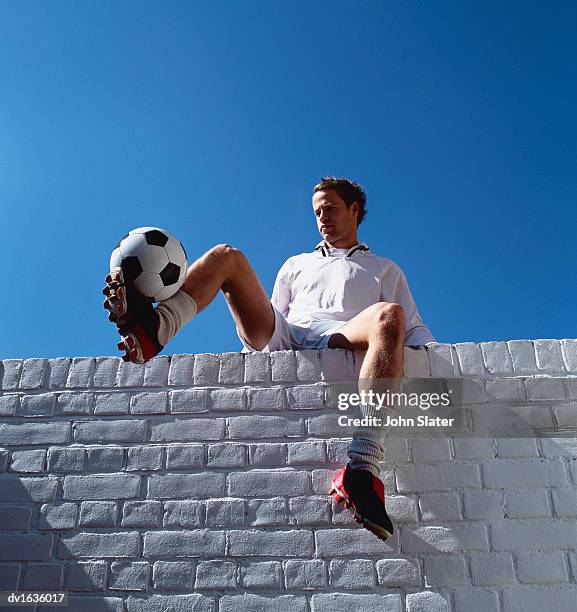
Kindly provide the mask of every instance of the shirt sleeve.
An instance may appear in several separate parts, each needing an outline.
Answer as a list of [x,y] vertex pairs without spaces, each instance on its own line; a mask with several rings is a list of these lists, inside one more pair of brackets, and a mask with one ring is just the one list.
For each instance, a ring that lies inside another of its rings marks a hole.
[[276,309],[286,318],[289,312],[292,295],[291,286],[292,288],[292,280],[291,280],[289,259],[282,265],[277,274],[272,293],[271,302]]
[[[403,309],[405,317],[405,333],[404,346],[419,346],[431,343],[436,342],[429,329],[423,322],[417,308],[409,288],[405,275],[400,268],[398,270],[399,274],[394,284],[393,295],[393,301],[401,305]],[[391,301],[389,296],[380,295],[383,301]]]

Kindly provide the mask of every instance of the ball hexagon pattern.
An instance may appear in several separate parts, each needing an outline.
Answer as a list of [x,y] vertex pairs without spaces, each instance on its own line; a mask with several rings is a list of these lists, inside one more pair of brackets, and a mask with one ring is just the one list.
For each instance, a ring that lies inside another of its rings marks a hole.
[[132,282],[138,291],[152,301],[157,302],[167,299],[176,293],[185,280],[187,269],[187,257],[186,252],[180,241],[164,229],[153,227],[140,227],[132,230],[121,239],[111,254],[110,263],[110,269],[121,266],[126,282]]

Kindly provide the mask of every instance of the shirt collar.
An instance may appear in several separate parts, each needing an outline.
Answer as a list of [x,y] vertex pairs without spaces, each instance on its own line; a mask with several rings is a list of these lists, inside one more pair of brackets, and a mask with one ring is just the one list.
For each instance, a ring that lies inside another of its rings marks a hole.
[[[351,257],[355,253],[369,250],[367,243],[358,243],[350,248],[344,255],[344,257]],[[321,240],[315,247],[315,252],[319,254],[323,257],[329,257],[330,247],[326,244],[325,240]]]

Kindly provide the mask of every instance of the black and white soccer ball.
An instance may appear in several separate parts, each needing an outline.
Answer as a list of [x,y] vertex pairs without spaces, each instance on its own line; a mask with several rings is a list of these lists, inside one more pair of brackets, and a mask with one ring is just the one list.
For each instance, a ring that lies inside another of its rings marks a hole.
[[142,294],[155,302],[163,301],[174,295],[180,288],[184,282],[187,270],[187,256],[183,245],[172,235],[164,229],[153,227],[140,227],[132,230],[121,239],[111,255],[110,262],[110,268],[121,267],[126,281],[133,282],[136,289]]

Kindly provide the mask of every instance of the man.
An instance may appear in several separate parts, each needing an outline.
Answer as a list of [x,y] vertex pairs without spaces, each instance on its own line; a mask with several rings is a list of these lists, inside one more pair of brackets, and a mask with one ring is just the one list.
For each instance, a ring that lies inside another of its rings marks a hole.
[[[358,381],[401,379],[403,372],[403,345],[418,346],[435,341],[421,319],[402,271],[392,260],[372,254],[357,238],[358,226],[366,216],[366,197],[361,185],[344,178],[324,177],[313,189],[312,207],[322,239],[313,252],[290,257],[279,270],[270,301],[245,255],[227,244],[216,245],[190,266],[184,284],[175,296],[159,304],[156,309],[129,284],[124,282],[121,269],[116,267],[106,278],[104,305],[122,337],[117,347],[125,352],[123,360],[144,363],[159,353],[180,327],[202,310],[222,291],[236,324],[239,337],[247,351],[271,351],[287,349],[338,348],[366,351]],[[379,477],[379,461],[383,459],[382,431],[375,427],[364,427],[354,432],[347,465],[336,474],[331,491],[335,498],[351,509],[356,519],[381,539],[387,539],[394,530],[385,509],[383,484]],[[374,414],[372,406],[362,406],[363,414]]]

